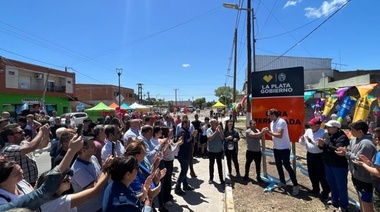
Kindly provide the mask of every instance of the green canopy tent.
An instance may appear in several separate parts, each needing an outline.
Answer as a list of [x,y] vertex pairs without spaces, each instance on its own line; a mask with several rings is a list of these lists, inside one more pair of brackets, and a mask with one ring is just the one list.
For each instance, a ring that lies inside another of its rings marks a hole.
[[113,115],[115,111],[115,109],[110,107],[106,105],[102,102],[99,102],[97,105],[91,108],[87,109],[85,109],[85,111],[92,120],[98,120],[99,118],[103,118],[108,115]]

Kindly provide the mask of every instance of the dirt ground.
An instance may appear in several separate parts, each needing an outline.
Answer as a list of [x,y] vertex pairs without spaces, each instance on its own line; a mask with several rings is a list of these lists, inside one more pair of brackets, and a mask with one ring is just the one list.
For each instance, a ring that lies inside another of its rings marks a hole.
[[[301,173],[300,169],[296,169],[297,179],[300,185],[300,191],[299,195],[295,197],[291,195],[292,189],[292,183],[288,183],[286,190],[282,191],[277,189],[271,192],[264,192],[264,190],[268,184],[266,183],[257,183],[254,162],[252,162],[250,169],[249,180],[244,182],[242,178],[239,179],[232,177],[233,194],[235,211],[239,212],[266,211],[306,211],[310,212],[315,211],[333,211],[337,209],[332,206],[328,206],[322,203],[317,197],[310,196],[306,193],[311,189],[311,184],[309,178],[302,173]],[[240,171],[243,176],[244,174],[245,156],[246,148],[244,124],[240,127],[238,123],[236,128],[242,132],[240,135],[241,139],[239,142],[239,153],[238,155]],[[307,168],[306,157],[306,148],[296,143],[296,149],[297,161],[305,168]],[[274,162],[274,158],[267,157],[267,170],[270,175],[278,177],[277,171]],[[349,188],[349,197],[350,197],[357,201],[357,196],[351,182],[351,176],[349,172],[348,176]],[[358,211],[355,206],[350,201],[349,211]],[[266,145],[267,149],[272,149],[272,141],[266,141]],[[235,176],[235,171],[232,164],[232,175]],[[286,170],[284,169],[286,179],[289,179]]]

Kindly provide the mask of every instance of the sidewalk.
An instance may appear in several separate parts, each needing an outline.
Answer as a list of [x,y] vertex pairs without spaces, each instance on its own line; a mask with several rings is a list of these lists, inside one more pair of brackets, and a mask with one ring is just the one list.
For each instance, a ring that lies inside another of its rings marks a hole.
[[[216,164],[214,170],[214,184],[208,184],[209,177],[209,173],[208,169],[209,165],[209,160],[200,158],[194,158],[194,168],[197,178],[191,178],[188,173],[188,183],[196,189],[193,191],[186,191],[186,194],[183,196],[179,196],[174,193],[174,188],[173,186],[172,194],[177,201],[174,205],[166,208],[171,212],[180,212],[184,211],[195,212],[207,212],[205,211],[221,212],[223,211],[224,201],[224,185],[220,185]],[[174,183],[179,174],[180,169],[178,168],[179,166],[178,160],[175,160],[174,164],[174,168],[175,180],[173,180]]]

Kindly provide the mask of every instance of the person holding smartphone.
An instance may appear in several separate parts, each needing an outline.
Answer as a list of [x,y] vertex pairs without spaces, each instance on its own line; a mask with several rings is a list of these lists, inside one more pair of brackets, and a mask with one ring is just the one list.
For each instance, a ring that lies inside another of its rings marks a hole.
[[102,161],[103,161],[110,155],[112,155],[116,157],[119,157],[125,153],[125,149],[123,144],[118,140],[121,139],[121,134],[118,126],[112,125],[108,125],[105,129],[106,138],[106,142],[102,149],[101,154]]

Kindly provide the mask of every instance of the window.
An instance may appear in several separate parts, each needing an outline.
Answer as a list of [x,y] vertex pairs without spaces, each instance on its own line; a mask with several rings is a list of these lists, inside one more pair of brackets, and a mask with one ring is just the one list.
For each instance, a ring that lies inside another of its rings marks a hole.
[[55,86],[54,81],[48,81],[47,87],[47,91],[55,91]]
[[74,117],[77,118],[86,117],[86,114],[80,114],[82,113],[78,114],[75,114]]
[[8,71],[8,74],[11,75],[15,75],[15,72],[13,71]]

